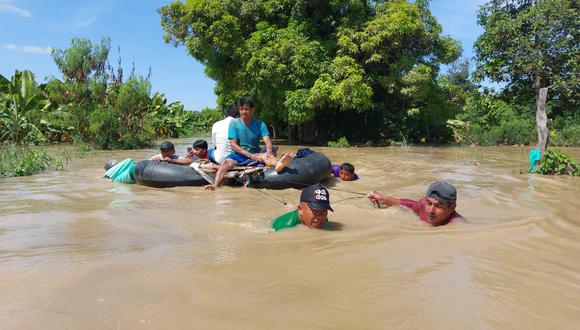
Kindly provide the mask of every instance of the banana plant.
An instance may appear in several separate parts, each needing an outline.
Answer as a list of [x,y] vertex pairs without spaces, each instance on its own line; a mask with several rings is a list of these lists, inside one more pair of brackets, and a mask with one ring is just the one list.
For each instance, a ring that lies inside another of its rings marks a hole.
[[49,101],[45,98],[40,87],[37,85],[32,72],[28,70],[20,71],[17,70],[11,80],[9,80],[0,74],[0,123],[0,141],[9,141],[19,144],[27,142],[40,142],[46,139],[35,123],[40,121],[41,116],[51,105]]

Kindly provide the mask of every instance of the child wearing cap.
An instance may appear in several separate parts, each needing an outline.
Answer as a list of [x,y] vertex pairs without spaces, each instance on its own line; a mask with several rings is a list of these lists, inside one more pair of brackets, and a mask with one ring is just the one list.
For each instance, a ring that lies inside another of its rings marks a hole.
[[173,143],[169,141],[164,141],[160,146],[160,154],[158,154],[149,158],[149,160],[160,161],[166,161],[170,159],[178,159],[179,155],[175,154],[175,148]]
[[327,189],[320,184],[314,184],[303,189],[300,199],[300,203],[296,209],[278,217],[272,222],[272,227],[275,232],[285,228],[293,227],[301,223],[311,228],[322,229],[328,220],[327,218],[328,210],[333,211],[330,205],[329,193]]
[[375,191],[368,194],[367,196],[372,203],[378,206],[383,205],[390,206],[399,205],[407,207],[413,210],[413,212],[419,216],[421,220],[433,226],[439,226],[462,221],[461,215],[455,211],[457,195],[456,188],[452,185],[443,181],[438,181],[432,183],[427,190],[426,195],[418,201],[407,199],[398,199]]

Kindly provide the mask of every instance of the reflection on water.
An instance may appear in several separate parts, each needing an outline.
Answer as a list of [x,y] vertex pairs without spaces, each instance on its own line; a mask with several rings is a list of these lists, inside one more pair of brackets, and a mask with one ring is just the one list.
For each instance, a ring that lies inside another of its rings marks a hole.
[[[330,214],[331,227],[326,230],[312,230],[302,226],[272,234],[268,221],[292,208],[279,202],[297,203],[300,194],[298,190],[266,191],[226,187],[210,194],[197,187],[158,189],[113,183],[101,177],[106,159],[131,157],[137,160],[155,154],[155,150],[120,152],[98,152],[70,163],[66,171],[47,173],[31,177],[0,180],[0,286],[0,322],[8,329],[119,328],[366,329],[403,328],[574,328],[580,323],[580,229],[579,178],[520,175],[517,170],[527,167],[527,148],[372,148],[336,149],[320,148],[334,163],[353,162],[361,179],[355,182],[328,181],[335,212]],[[377,190],[400,197],[419,198],[431,181],[443,179],[452,182],[459,190],[458,210],[467,220],[466,224],[432,228],[419,221],[413,214],[400,208],[377,209],[357,194]],[[580,149],[568,149],[579,160]],[[281,153],[298,147],[284,146]]]

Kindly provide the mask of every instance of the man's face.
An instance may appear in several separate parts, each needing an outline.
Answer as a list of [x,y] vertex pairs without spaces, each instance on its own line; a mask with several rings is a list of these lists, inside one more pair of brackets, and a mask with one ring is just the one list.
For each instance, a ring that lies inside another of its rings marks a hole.
[[426,197],[427,200],[425,206],[425,211],[427,215],[429,220],[433,225],[437,226],[446,224],[450,215],[452,214],[455,209],[456,205],[455,203],[447,204],[442,204],[435,199],[430,197]]
[[241,119],[245,121],[250,119],[251,121],[254,110],[254,108],[253,108],[248,105],[243,105],[239,107],[239,111]]
[[196,147],[198,148],[194,148],[194,155],[195,155],[201,158],[205,158],[207,155],[207,149]]
[[351,173],[345,169],[340,169],[339,172],[339,176],[341,180],[346,181],[353,181],[354,179],[354,173]]
[[163,158],[169,158],[175,154],[175,150],[173,149],[161,149],[160,151]]
[[327,222],[327,218],[328,210],[318,210],[310,208],[307,203],[301,202],[298,207],[299,216],[302,223],[311,228],[321,229]]

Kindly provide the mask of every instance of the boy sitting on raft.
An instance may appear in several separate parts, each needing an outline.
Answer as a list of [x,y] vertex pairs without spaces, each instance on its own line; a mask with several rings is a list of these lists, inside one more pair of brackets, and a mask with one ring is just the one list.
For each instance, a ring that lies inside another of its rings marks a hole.
[[293,227],[301,223],[310,228],[320,229],[323,228],[327,221],[328,210],[333,211],[330,205],[329,193],[327,189],[320,184],[314,184],[303,189],[300,199],[300,203],[296,209],[278,217],[272,222],[272,228],[275,232],[285,228]]

